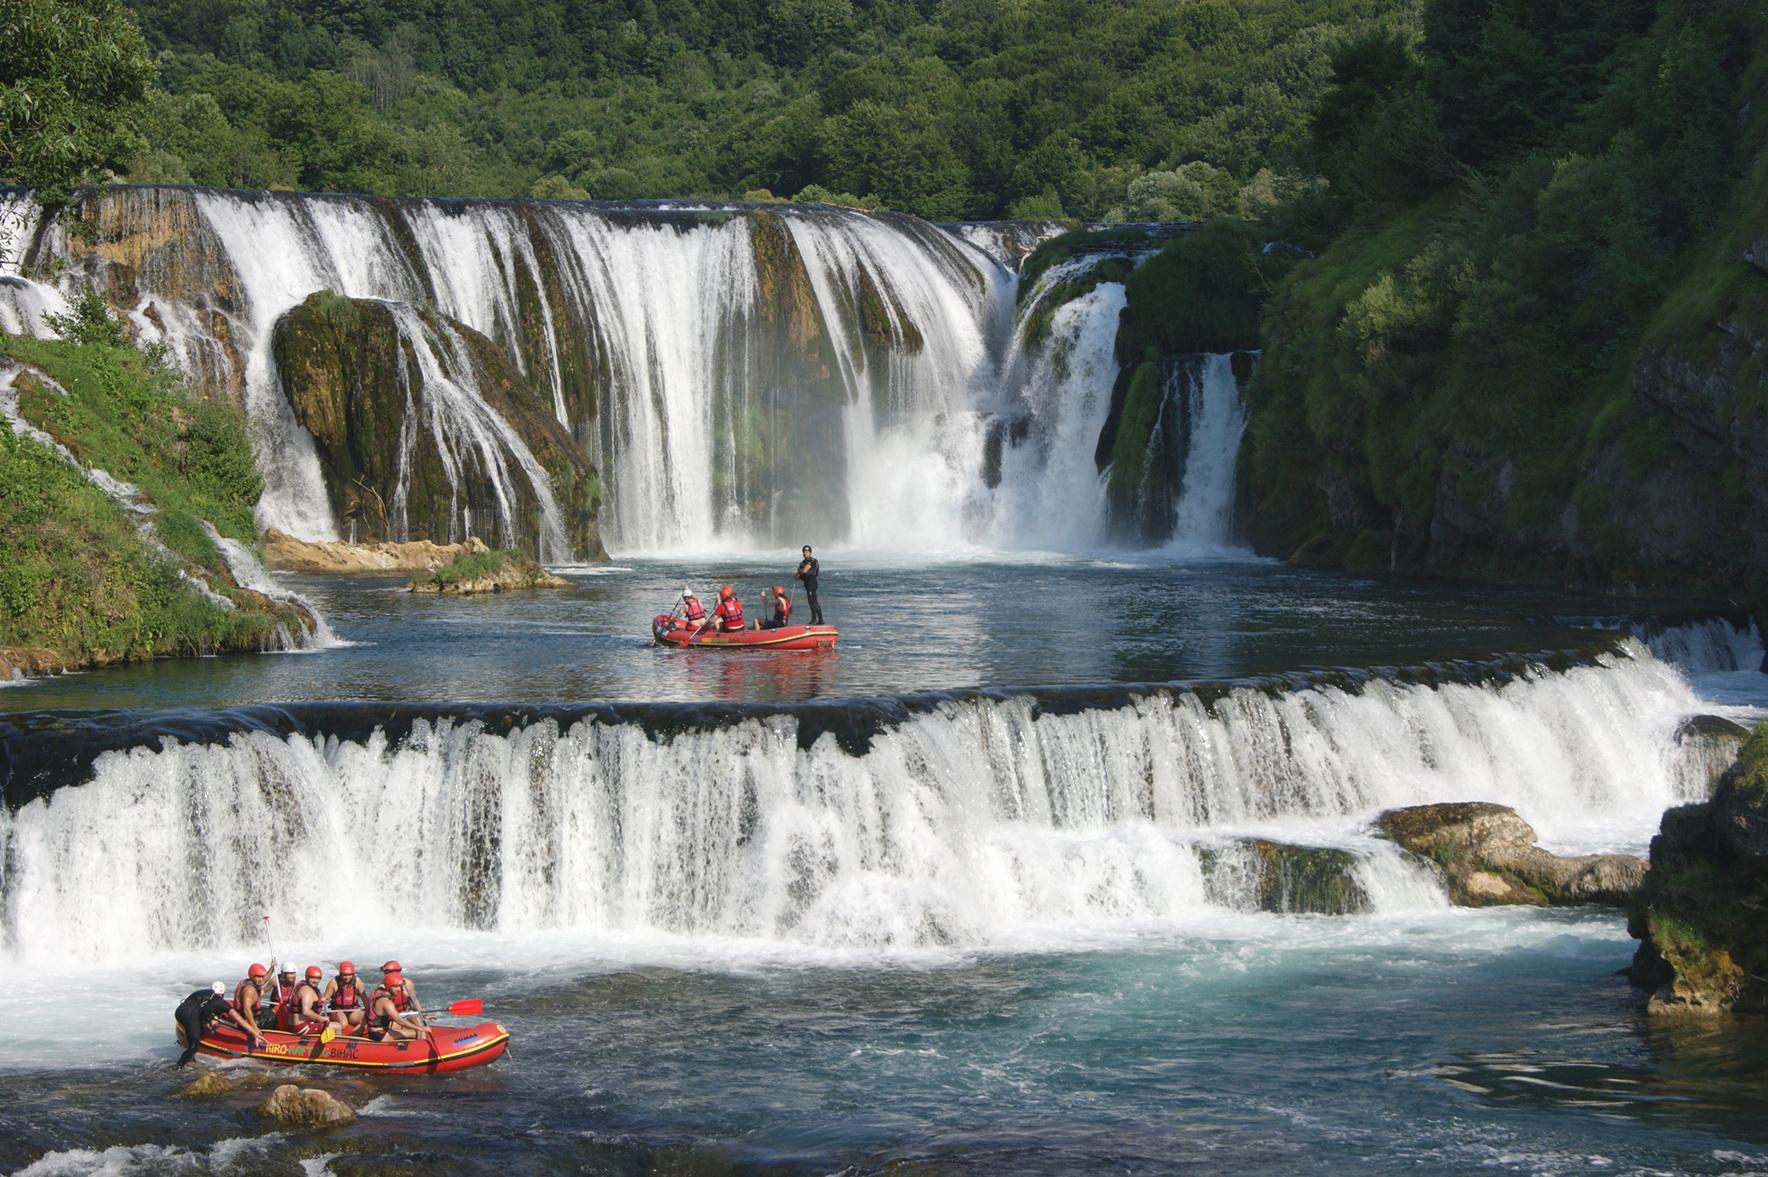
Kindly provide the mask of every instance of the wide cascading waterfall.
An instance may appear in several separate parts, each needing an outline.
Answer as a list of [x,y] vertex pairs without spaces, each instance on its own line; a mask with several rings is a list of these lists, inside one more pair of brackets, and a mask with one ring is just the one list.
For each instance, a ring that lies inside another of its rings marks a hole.
[[206,391],[235,398],[249,410],[266,483],[260,525],[327,539],[339,530],[313,439],[297,420],[277,372],[272,340],[278,321],[315,291],[428,308],[491,339],[601,468],[609,540],[630,551],[764,542],[799,532],[834,538],[906,518],[950,532],[977,465],[971,389],[993,373],[1013,276],[979,250],[914,218],[820,207],[708,209],[247,193],[162,187],[110,189],[88,198],[81,209],[96,242],[56,224],[33,234],[1,300],[9,326],[41,332],[41,309],[88,282],[103,290],[145,338],[162,339]]
[[[747,938],[805,948],[983,947],[1248,906],[1235,882],[1233,839],[1249,836],[1342,850],[1361,862],[1357,882],[1378,912],[1434,896],[1423,869],[1367,835],[1367,820],[1385,807],[1450,799],[1513,804],[1552,847],[1639,847],[1679,792],[1675,730],[1699,704],[1678,672],[1630,640],[1585,666],[1473,672],[1462,682],[1374,678],[1360,683],[1126,690],[1118,703],[985,695],[928,701],[862,731],[828,713],[780,709],[697,724],[620,709],[452,715],[436,710],[400,720],[271,712],[218,719],[208,736],[183,725],[98,756],[71,784],[32,785],[25,764],[67,773],[67,756],[10,746],[3,889],[5,955],[17,964],[250,941],[266,909],[293,935],[388,934],[418,926],[630,932]],[[389,839],[380,816],[397,815],[404,833]],[[334,904],[335,896],[361,894],[375,902]]]

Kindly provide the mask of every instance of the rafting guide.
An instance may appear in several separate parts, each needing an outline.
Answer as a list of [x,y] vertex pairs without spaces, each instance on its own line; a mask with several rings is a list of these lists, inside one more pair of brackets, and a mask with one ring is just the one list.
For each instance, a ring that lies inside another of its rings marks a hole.
[[807,544],[793,578],[804,584],[813,615],[808,625],[792,621],[793,603],[785,585],[775,584],[762,593],[759,618],[745,619],[742,597],[732,583],[719,588],[715,608],[707,610],[690,584],[682,588],[670,612],[657,614],[652,621],[652,645],[682,649],[796,651],[833,649],[839,637],[836,628],[823,622],[817,595],[818,564]]

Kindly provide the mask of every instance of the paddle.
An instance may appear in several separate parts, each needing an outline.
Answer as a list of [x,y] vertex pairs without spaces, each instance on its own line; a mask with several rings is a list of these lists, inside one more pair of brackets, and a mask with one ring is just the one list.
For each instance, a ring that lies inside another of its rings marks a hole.
[[483,1013],[483,999],[466,999],[451,1003],[447,1008],[447,1014],[461,1016],[477,1016]]

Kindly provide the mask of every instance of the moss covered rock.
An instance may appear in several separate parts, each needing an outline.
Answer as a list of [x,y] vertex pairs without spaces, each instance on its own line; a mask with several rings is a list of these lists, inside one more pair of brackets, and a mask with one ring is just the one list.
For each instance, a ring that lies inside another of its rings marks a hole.
[[1629,917],[1629,932],[1641,941],[1629,973],[1635,983],[1652,991],[1647,1009],[1653,1014],[1768,1013],[1768,724],[1757,728],[1719,784],[1711,802],[1669,809],[1651,846],[1651,867]]
[[516,590],[569,587],[566,580],[550,573],[525,554],[509,550],[475,552],[460,556],[442,566],[414,577],[407,587],[411,592],[450,595],[473,595]]
[[[413,541],[462,542],[474,533],[537,552],[541,536],[541,498],[517,448],[495,423],[506,424],[543,471],[542,482],[556,503],[573,555],[603,559],[597,520],[601,491],[596,470],[552,412],[551,400],[536,391],[497,345],[466,326],[427,311],[412,312],[378,301],[349,299],[322,290],[279,319],[272,338],[279,379],[298,420],[314,436],[332,505],[352,539],[365,543]],[[461,408],[462,390],[479,400],[496,418],[490,421]],[[491,455],[481,448],[480,438],[490,438]],[[427,387],[432,379],[454,387]]]
[[1385,811],[1374,822],[1378,833],[1432,864],[1446,885],[1451,901],[1461,906],[1611,904],[1626,903],[1637,890],[1645,872],[1645,861],[1630,855],[1557,856],[1537,847],[1535,830],[1510,807],[1483,801],[1421,805]]
[[1367,910],[1369,898],[1357,875],[1357,858],[1344,849],[1303,846],[1247,837],[1225,846],[1205,847],[1201,852],[1203,873],[1212,901],[1231,907],[1247,907],[1270,913],[1340,915]]

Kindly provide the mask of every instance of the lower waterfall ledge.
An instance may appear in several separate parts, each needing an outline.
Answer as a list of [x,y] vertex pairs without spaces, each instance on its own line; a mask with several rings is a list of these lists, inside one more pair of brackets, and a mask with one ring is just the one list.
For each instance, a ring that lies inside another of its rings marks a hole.
[[1455,905],[1476,907],[1506,905],[1562,906],[1591,903],[1624,904],[1638,891],[1646,871],[1646,861],[1635,856],[1614,854],[1571,857],[1555,855],[1536,846],[1536,831],[1510,807],[1486,802],[1456,802],[1412,806],[1384,811],[1375,821],[1376,832],[1433,864]]

